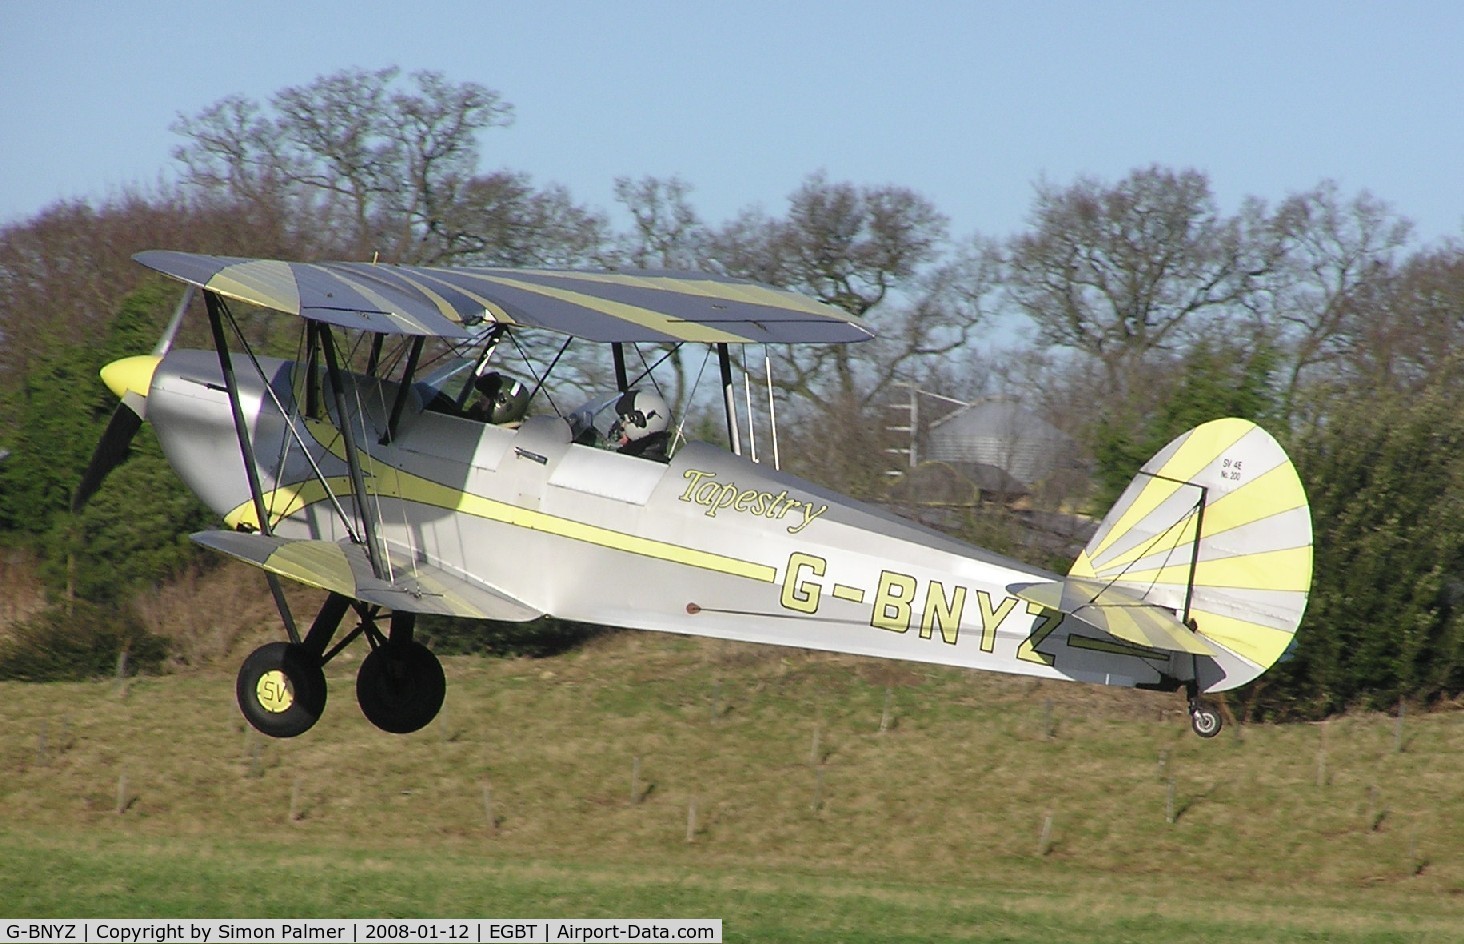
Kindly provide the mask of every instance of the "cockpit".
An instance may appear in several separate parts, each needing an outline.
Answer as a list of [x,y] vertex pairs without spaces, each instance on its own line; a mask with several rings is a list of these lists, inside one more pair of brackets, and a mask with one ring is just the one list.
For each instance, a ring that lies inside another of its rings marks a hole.
[[[486,358],[453,357],[446,360],[417,379],[412,386],[425,411],[467,419],[486,424],[516,428],[531,414],[531,398],[537,395],[542,385],[531,386],[508,373],[486,367]],[[637,409],[637,391],[621,392],[594,396],[575,408],[567,411],[548,406],[569,425],[571,438],[575,444],[608,449],[663,462],[669,459],[669,408],[655,392],[640,393]]]

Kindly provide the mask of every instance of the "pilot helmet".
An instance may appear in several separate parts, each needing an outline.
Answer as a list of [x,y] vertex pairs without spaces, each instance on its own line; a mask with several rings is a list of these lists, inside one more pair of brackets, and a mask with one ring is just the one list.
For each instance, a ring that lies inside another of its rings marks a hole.
[[487,402],[487,422],[494,424],[506,424],[522,420],[527,413],[529,396],[524,384],[517,380],[506,377],[495,371],[483,375],[475,381],[475,386]]
[[633,443],[655,433],[668,430],[670,410],[664,399],[653,391],[631,389],[622,394],[615,403],[616,419],[610,429],[610,439],[616,441],[624,438]]

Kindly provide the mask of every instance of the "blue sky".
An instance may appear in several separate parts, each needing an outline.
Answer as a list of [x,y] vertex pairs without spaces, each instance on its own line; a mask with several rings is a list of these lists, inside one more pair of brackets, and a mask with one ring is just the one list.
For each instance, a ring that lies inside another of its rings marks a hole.
[[57,199],[99,197],[172,174],[170,122],[236,92],[262,101],[276,90],[346,67],[428,69],[495,88],[516,110],[515,124],[483,138],[484,169],[526,170],[538,184],[563,183],[577,199],[609,212],[614,177],[678,174],[694,186],[693,202],[710,223],[754,205],[776,214],[805,175],[823,169],[833,180],[911,186],[951,217],[953,234],[1007,235],[1023,226],[1037,179],[1063,184],[1084,173],[1111,181],[1150,163],[1204,170],[1227,211],[1248,194],[1273,202],[1331,177],[1349,195],[1365,187],[1417,222],[1422,239],[1435,241],[1464,234],[1464,5],[1439,2],[1072,2],[923,2],[919,0],[602,2],[313,2],[0,0],[0,223],[20,221]]

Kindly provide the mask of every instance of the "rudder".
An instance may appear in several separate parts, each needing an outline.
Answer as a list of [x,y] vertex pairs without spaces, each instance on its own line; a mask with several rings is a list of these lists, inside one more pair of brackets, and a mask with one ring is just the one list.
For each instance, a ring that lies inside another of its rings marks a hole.
[[1306,607],[1312,575],[1312,526],[1305,490],[1288,456],[1272,436],[1251,421],[1231,418],[1207,422],[1176,438],[1145,464],[1105,518],[1069,573],[1069,580],[1099,583],[1175,613],[1213,647],[1214,655],[1196,659],[1196,681],[1201,691],[1222,691],[1247,683],[1273,665],[1289,646]]

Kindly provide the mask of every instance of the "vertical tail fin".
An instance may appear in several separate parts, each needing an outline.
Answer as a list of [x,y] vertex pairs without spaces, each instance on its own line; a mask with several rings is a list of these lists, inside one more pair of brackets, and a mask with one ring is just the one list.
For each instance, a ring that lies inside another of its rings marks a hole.
[[1276,662],[1290,644],[1306,606],[1312,575],[1312,527],[1306,493],[1287,454],[1269,434],[1249,421],[1232,418],[1208,422],[1175,439],[1145,465],[1101,523],[1099,529],[1070,570],[1069,582],[1102,586],[1174,612],[1212,646],[1213,655],[1197,661],[1198,685],[1204,692],[1231,689],[1255,678]]

